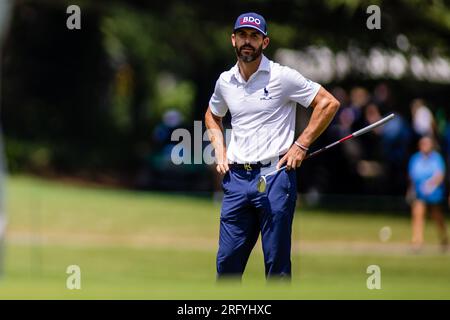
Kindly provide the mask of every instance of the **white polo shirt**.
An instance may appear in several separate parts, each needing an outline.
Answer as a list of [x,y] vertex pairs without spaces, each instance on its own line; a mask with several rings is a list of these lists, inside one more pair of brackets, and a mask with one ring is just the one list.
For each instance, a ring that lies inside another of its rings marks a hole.
[[320,88],[319,84],[305,78],[297,71],[288,67],[280,65],[268,59],[263,55],[259,68],[246,82],[242,77],[237,64],[228,71],[222,73],[216,83],[215,89],[209,103],[211,111],[215,116],[224,117],[229,110],[232,124],[231,138],[227,146],[227,157],[229,161],[241,163],[250,163],[260,161],[267,161],[287,152],[294,140],[296,106],[297,102],[306,108],[310,105]]

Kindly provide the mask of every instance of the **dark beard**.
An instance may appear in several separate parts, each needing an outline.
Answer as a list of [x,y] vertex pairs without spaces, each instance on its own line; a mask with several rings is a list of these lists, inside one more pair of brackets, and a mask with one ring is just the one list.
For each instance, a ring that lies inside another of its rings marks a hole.
[[[239,48],[235,48],[236,53],[239,59],[246,63],[249,63],[254,61],[260,57],[262,53],[262,45],[257,49],[256,49],[249,45],[244,45]],[[246,48],[251,48],[253,51],[253,53],[246,55],[242,54],[243,49],[245,49]]]

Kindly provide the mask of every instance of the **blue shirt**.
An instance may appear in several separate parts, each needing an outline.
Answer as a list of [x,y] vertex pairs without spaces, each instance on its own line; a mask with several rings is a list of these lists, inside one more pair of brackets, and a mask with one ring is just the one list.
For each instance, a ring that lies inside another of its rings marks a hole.
[[429,202],[438,202],[443,200],[444,194],[444,183],[442,183],[432,191],[426,189],[426,182],[436,174],[445,174],[445,162],[441,155],[437,152],[433,151],[427,156],[419,152],[415,153],[411,158],[409,162],[409,170],[408,168],[409,175],[414,185],[417,198]]

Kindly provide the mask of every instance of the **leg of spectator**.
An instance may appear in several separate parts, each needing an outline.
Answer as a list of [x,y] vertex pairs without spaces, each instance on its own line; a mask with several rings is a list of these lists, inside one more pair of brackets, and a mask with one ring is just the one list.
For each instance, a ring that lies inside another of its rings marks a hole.
[[431,207],[431,214],[432,218],[436,223],[436,227],[437,225],[439,239],[443,250],[446,250],[448,245],[448,238],[445,220],[444,214],[443,214],[441,206],[437,205],[435,205]]
[[424,240],[424,227],[426,210],[426,206],[424,202],[420,200],[415,200],[412,205],[412,244],[414,250],[420,250],[423,244]]

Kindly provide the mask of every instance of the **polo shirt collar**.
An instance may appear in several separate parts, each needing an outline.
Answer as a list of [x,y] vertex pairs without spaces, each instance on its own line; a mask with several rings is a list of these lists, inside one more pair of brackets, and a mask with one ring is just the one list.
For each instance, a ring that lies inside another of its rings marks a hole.
[[263,71],[270,72],[270,62],[268,58],[263,55],[262,54],[262,59],[260,65],[258,69],[258,71]]
[[[270,72],[270,60],[262,54],[262,58],[259,66],[255,74],[261,71],[268,72]],[[234,69],[232,75],[236,80],[240,82],[244,82],[240,73],[238,63],[236,63],[236,65],[232,68]]]

